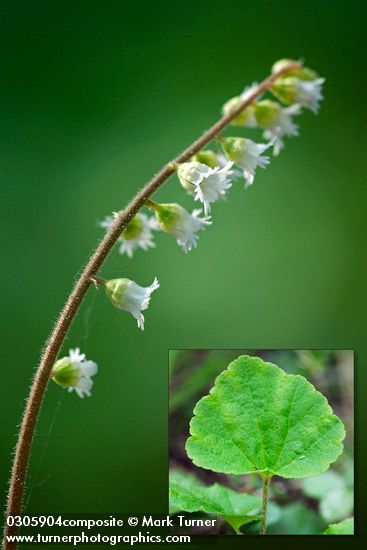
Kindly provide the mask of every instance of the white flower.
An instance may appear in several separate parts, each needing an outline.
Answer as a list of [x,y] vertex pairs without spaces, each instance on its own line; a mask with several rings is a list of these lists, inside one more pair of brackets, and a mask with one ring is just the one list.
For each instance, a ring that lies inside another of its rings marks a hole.
[[224,167],[217,166],[213,168],[199,162],[194,161],[181,164],[178,169],[178,176],[182,185],[187,191],[195,196],[195,200],[203,203],[205,216],[209,214],[211,209],[210,204],[225,196],[226,192],[231,186],[229,179],[232,174],[231,168],[234,163],[228,162]]
[[[246,87],[240,96],[242,101],[244,101],[246,100],[258,89],[259,85],[259,84],[255,82],[251,84],[252,85]],[[259,99],[258,96],[257,99]]]
[[152,203],[151,206],[155,210],[157,219],[162,230],[176,238],[178,245],[186,252],[197,246],[198,237],[196,233],[212,223],[209,217],[200,218],[201,209],[195,209],[191,214],[178,204],[162,204]]
[[279,105],[276,113],[263,132],[264,139],[270,140],[274,145],[274,151],[273,149],[274,156],[277,156],[284,146],[284,142],[282,138],[285,136],[291,137],[299,134],[297,125],[293,122],[292,117],[301,113],[301,105],[295,104],[288,107],[283,107]]
[[[119,250],[121,254],[127,254],[127,256],[131,258],[135,250],[139,248],[147,250],[156,246],[153,240],[153,230],[159,230],[159,225],[154,217],[150,218],[143,213],[139,213],[134,216],[125,229],[121,234],[119,238],[120,245]],[[107,216],[99,225],[107,230],[108,230],[113,223],[115,216]]]
[[147,309],[150,302],[151,294],[160,286],[156,277],[150,287],[141,287],[133,281],[126,278],[117,279],[111,280],[105,282],[106,292],[114,306],[122,310],[130,312],[137,321],[138,327],[144,330],[144,317],[141,312]]
[[254,180],[256,169],[259,165],[262,169],[268,165],[270,161],[268,156],[263,156],[262,153],[274,144],[272,142],[265,144],[258,144],[249,139],[234,137],[229,137],[227,138],[223,138],[221,142],[222,143],[223,149],[228,158],[235,162],[236,165],[242,169],[245,180],[245,188],[252,184]]
[[80,363],[81,362],[85,360],[85,354],[80,353],[80,348],[69,349],[69,356],[72,362]]
[[[250,86],[245,88],[243,92],[240,96],[236,96],[227,101],[223,106],[222,111],[224,115],[228,115],[238,108],[241,104],[252,96],[254,92],[258,89],[258,83],[254,83]],[[252,103],[246,107],[232,120],[231,125],[236,126],[257,127],[257,122],[254,113],[254,107]]]
[[52,379],[61,386],[68,389],[69,393],[75,390],[79,397],[83,398],[85,394],[90,397],[93,384],[91,377],[97,373],[98,367],[96,363],[92,361],[85,360],[85,354],[81,354],[79,348],[69,349],[69,356],[58,360],[53,367],[52,372]]
[[320,103],[323,98],[322,89],[325,79],[323,78],[318,78],[314,80],[305,80],[297,79],[297,82],[295,98],[295,102],[317,114],[319,109]]
[[306,108],[310,109],[316,114],[319,109],[319,103],[323,98],[322,89],[325,79],[318,77],[316,72],[309,68],[304,66],[301,60],[298,61],[286,59],[281,59],[273,65],[272,70],[273,74],[285,68],[286,66],[293,65],[293,68],[288,71],[275,80],[271,88],[272,93],[281,101],[287,105],[297,103]]

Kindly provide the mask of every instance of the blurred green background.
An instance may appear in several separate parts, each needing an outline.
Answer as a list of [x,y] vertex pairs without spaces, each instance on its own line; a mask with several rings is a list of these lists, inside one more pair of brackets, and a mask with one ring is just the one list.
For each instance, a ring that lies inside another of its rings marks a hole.
[[[328,526],[353,516],[354,486],[354,355],[352,350],[202,350],[170,350],[169,440],[170,476],[174,481],[176,475],[180,475],[189,484],[191,474],[205,486],[218,483],[238,492],[262,497],[262,481],[258,475],[227,475],[195,466],[186,453],[185,446],[189,433],[189,426],[196,403],[213,388],[216,377],[225,370],[230,363],[242,355],[250,355],[278,365],[288,374],[302,375],[314,385],[328,400],[335,414],[343,421],[346,431],[343,452],[327,471],[320,475],[301,479],[286,479],[275,476],[270,485],[270,498],[267,534],[300,535],[322,534]],[[213,535],[213,528],[190,527],[181,529],[182,533],[194,535]],[[217,516],[218,534],[233,535],[234,531],[224,519]],[[246,535],[259,533],[259,522],[252,522],[240,529]],[[170,502],[170,512],[182,514],[182,509],[177,510],[177,502],[174,497]],[[208,518],[208,514],[198,512],[187,516],[202,519]]]
[[[212,227],[201,234],[198,248],[186,256],[166,234],[157,235],[157,248],[147,253],[139,250],[132,261],[113,251],[101,272],[105,277],[127,276],[145,285],[157,275],[162,287],[152,298],[144,333],[138,330],[132,317],[111,307],[92,287],[63,348],[80,346],[100,367],[91,399],[81,400],[50,383],[39,422],[29,474],[27,512],[99,512],[166,511],[167,503],[167,377],[169,348],[333,348],[356,349],[358,418],[366,418],[366,321],[367,300],[365,238],[366,187],[363,152],[365,92],[363,68],[365,1],[238,1],[92,1],[2,0],[0,4],[1,108],[1,319],[1,495],[5,495],[13,447],[30,381],[45,340],[75,278],[102,234],[96,223],[105,215],[122,207],[156,170],[216,120],[224,101],[241,91],[245,85],[266,76],[272,63],[281,57],[303,58],[326,79],[325,100],[318,118],[307,112],[300,117],[301,137],[288,140],[284,152],[264,171],[259,170],[253,187],[244,193],[242,183],[233,186],[228,201],[214,206]],[[178,201],[189,208],[193,204],[173,177],[156,195],[157,200]],[[364,443],[358,447],[360,465],[366,460]],[[367,484],[361,467],[360,485]]]

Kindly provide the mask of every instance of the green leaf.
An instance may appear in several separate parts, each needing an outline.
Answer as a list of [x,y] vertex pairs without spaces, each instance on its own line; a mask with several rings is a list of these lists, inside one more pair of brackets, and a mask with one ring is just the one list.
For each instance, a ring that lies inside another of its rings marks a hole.
[[237,534],[240,534],[240,528],[245,525],[252,522],[261,520],[261,515],[239,516],[228,516],[222,515],[223,519],[229,523],[229,524]]
[[344,520],[339,523],[329,525],[327,529],[325,530],[324,534],[331,535],[353,535],[354,533],[354,519],[353,517]]
[[325,397],[320,393],[302,376],[288,375],[275,365],[254,357],[241,356],[218,376],[210,393],[197,403],[190,425],[190,436],[186,444],[187,454],[197,466],[228,474],[240,474],[257,473],[266,476],[277,475],[288,478],[300,478],[319,474],[327,470],[330,464],[336,460],[343,450],[342,442],[345,436],[344,426],[340,419],[334,415]]
[[169,498],[170,513],[180,510],[187,512],[193,512],[202,511],[208,513],[217,514],[221,516],[237,531],[242,524],[259,519],[258,513],[261,507],[261,498],[243,493],[238,493],[230,489],[219,484],[208,486],[203,485],[195,476],[176,470],[170,470]]

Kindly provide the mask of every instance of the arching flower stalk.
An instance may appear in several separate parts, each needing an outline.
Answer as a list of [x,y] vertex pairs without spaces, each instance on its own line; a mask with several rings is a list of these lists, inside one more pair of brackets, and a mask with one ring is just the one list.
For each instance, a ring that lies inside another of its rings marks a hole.
[[[242,94],[226,103],[223,116],[196,140],[162,168],[136,195],[124,210],[102,222],[106,232],[78,279],[47,341],[27,402],[17,442],[9,488],[7,516],[20,516],[27,467],[33,436],[44,393],[50,377],[64,387],[75,391],[81,396],[90,393],[93,375],[97,372],[97,365],[84,361],[83,355],[75,351],[68,357],[56,359],[72,322],[91,284],[101,284],[97,274],[115,243],[120,241],[120,252],[131,257],[137,248],[148,249],[154,247],[151,231],[157,228],[140,211],[142,207],[147,206],[154,210],[160,228],[166,233],[175,237],[178,243],[186,252],[197,246],[198,232],[212,223],[207,216],[201,218],[197,209],[191,214],[177,203],[161,204],[152,201],[150,197],[182,164],[194,162],[202,164],[192,173],[186,174],[192,181],[194,198],[203,203],[207,215],[213,203],[227,193],[233,182],[232,166],[223,164],[221,157],[211,150],[202,150],[212,141],[217,140],[223,130],[230,124],[251,128],[261,128],[265,139],[274,142],[274,155],[284,146],[283,137],[297,135],[298,129],[291,118],[305,107],[317,112],[322,95],[322,80],[298,61],[282,60],[272,71],[271,75],[259,84],[253,85]],[[104,283],[109,297],[115,306],[130,312],[137,320],[139,327],[143,328],[144,319],[141,312],[147,308],[152,292],[159,286],[156,278],[150,287],[141,287],[128,279],[118,279]],[[269,159],[262,154],[269,145],[252,143],[247,138],[239,137],[245,140],[245,146],[238,157],[231,161],[241,167],[248,182],[252,181],[257,166],[265,166]],[[6,538],[17,533],[17,525],[5,523],[5,550],[11,549],[12,545]],[[259,99],[267,92],[274,93],[287,107],[269,99]],[[189,180],[185,177],[185,185]]]

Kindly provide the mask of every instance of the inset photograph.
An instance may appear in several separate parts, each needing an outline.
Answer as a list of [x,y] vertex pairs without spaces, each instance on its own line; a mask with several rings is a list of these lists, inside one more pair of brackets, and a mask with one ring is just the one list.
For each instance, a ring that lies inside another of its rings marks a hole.
[[169,509],[176,533],[197,535],[354,535],[354,352],[349,350],[224,350],[191,349],[169,351],[170,382],[169,419]]

